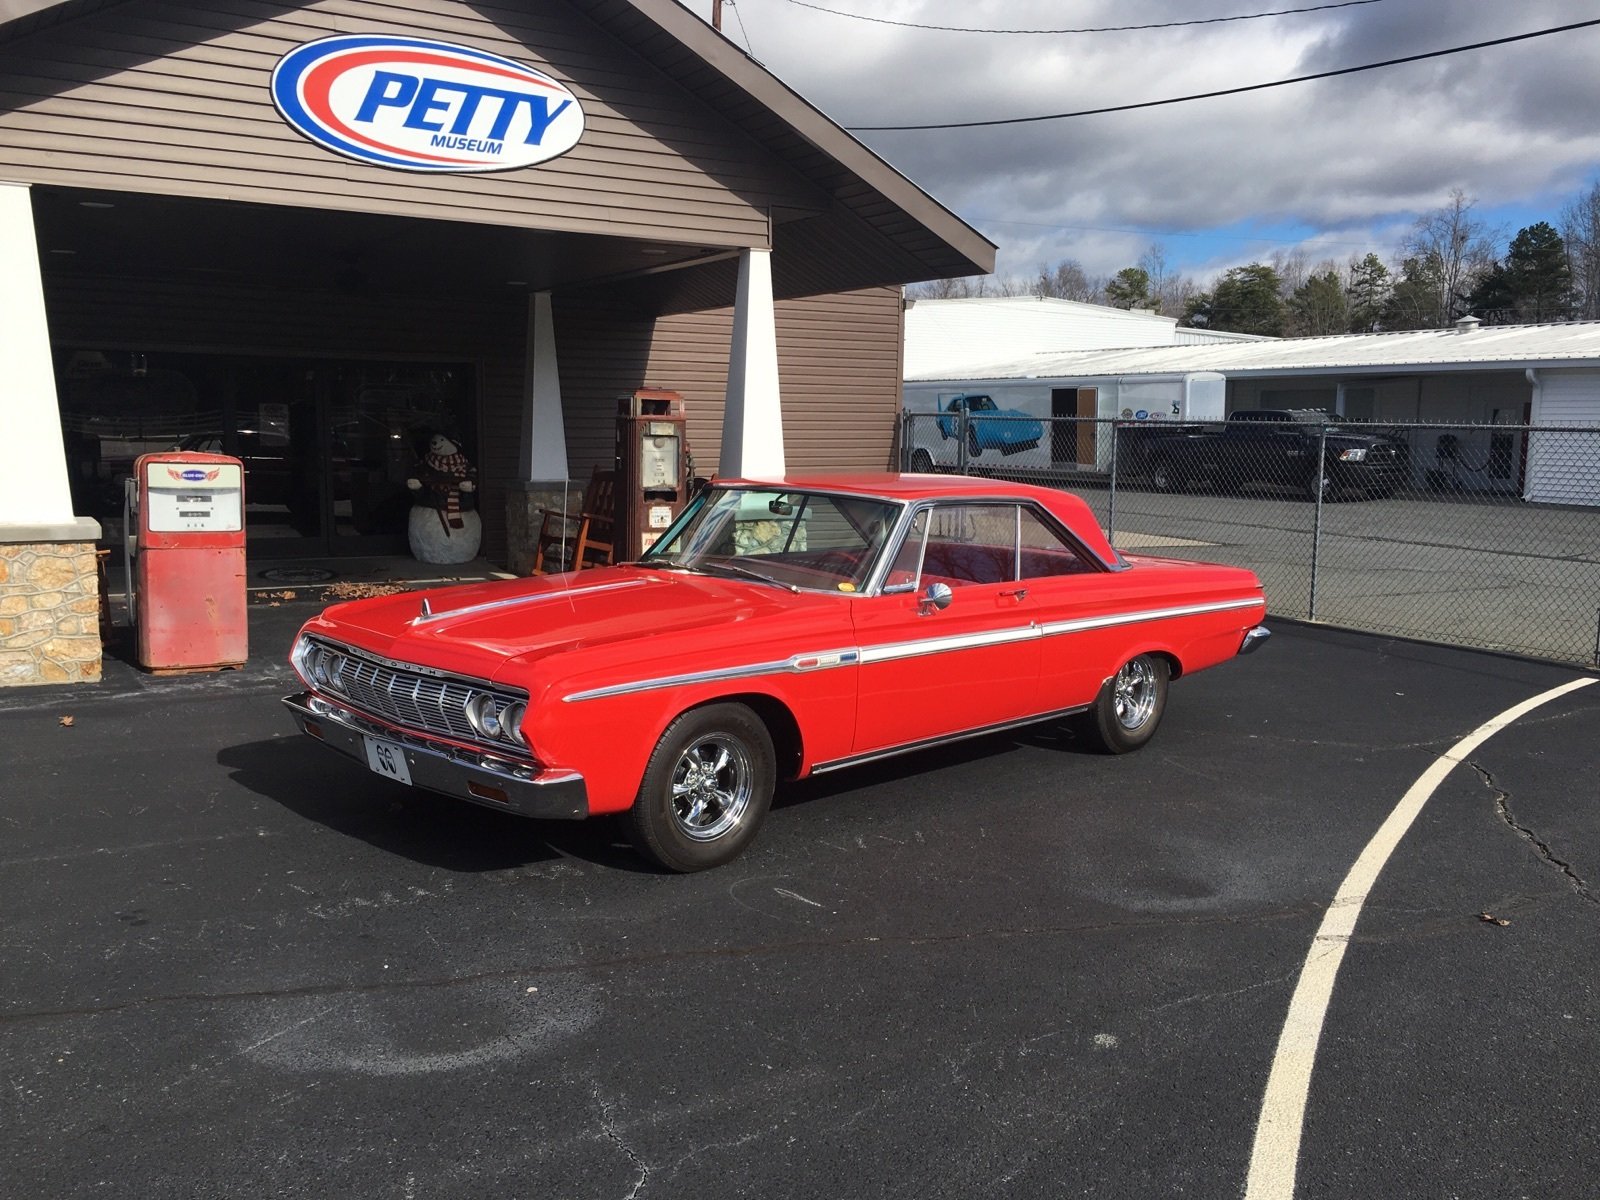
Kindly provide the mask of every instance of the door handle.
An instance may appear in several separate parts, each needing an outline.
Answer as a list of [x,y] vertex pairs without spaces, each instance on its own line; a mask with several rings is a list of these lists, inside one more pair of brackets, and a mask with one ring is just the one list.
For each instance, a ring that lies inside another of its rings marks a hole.
[[1029,588],[1024,587],[1013,589],[1003,590],[998,594],[1002,597],[1014,598],[1019,602],[1027,598]]

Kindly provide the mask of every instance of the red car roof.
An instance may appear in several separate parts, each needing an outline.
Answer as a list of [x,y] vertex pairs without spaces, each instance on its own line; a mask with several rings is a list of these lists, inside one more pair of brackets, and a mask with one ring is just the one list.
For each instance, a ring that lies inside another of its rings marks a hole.
[[1118,561],[1092,510],[1082,499],[1068,492],[1028,484],[997,479],[955,475],[884,472],[827,472],[760,479],[727,477],[713,477],[712,486],[740,486],[844,492],[904,502],[957,497],[1025,499],[1035,501],[1060,518],[1102,560],[1110,565]]

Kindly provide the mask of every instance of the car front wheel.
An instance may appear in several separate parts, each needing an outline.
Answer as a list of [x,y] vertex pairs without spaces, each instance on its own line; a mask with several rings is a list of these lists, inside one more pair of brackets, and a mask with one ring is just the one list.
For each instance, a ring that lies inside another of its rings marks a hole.
[[1182,492],[1187,487],[1187,478],[1170,459],[1163,457],[1153,461],[1150,470],[1151,483],[1156,491],[1166,493]]
[[1077,731],[1093,748],[1107,754],[1120,754],[1139,749],[1152,738],[1164,713],[1169,686],[1169,668],[1166,660],[1156,655],[1142,654],[1128,661],[1102,687],[1092,707],[1077,717]]
[[684,713],[669,726],[653,751],[628,819],[629,839],[640,853],[673,872],[695,872],[731,861],[753,841],[770,806],[775,780],[775,757],[771,736],[762,721],[746,706],[731,703],[711,705]]

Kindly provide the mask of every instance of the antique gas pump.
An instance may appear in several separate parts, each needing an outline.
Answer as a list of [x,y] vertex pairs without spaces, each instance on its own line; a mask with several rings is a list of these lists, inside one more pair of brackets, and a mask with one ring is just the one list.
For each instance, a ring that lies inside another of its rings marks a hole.
[[616,434],[616,501],[617,514],[616,561],[632,561],[651,546],[681,510],[688,495],[689,469],[684,402],[680,393],[647,387],[620,398]]
[[243,469],[240,459],[217,454],[171,452],[140,456],[127,483],[125,533],[129,581],[129,614],[135,629],[138,664],[158,673],[242,666],[248,658]]

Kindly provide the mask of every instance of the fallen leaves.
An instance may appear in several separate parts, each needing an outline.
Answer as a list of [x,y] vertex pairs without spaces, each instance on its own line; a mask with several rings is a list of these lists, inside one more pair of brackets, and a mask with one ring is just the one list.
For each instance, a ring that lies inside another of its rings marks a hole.
[[324,598],[341,600],[362,599],[398,594],[410,590],[403,584],[339,581],[328,586],[324,592]]
[[65,727],[73,727],[75,724],[75,717],[71,715],[63,715],[58,717],[58,725]]
[[1483,922],[1503,927],[1507,926],[1511,923],[1509,919],[1501,918],[1489,912],[1479,912],[1478,919]]

